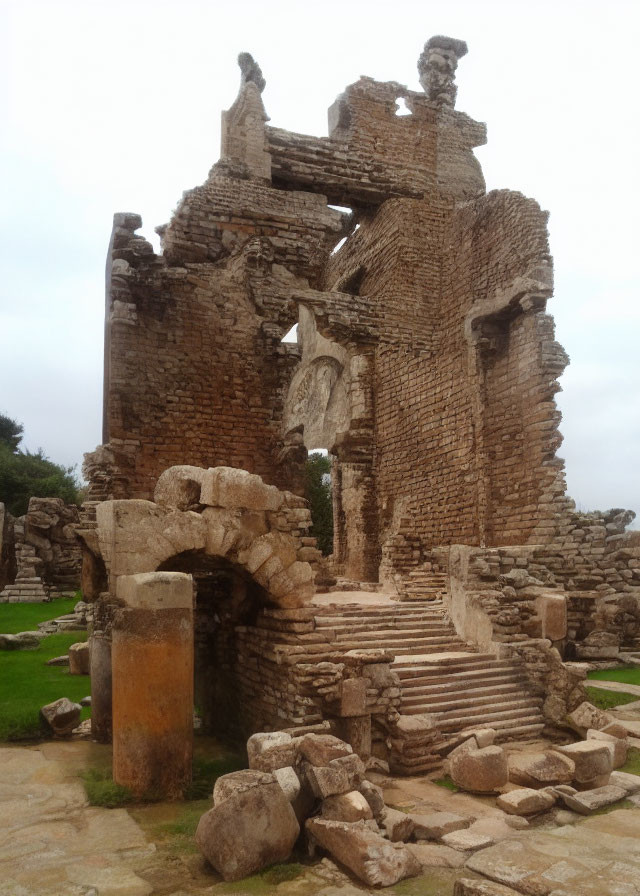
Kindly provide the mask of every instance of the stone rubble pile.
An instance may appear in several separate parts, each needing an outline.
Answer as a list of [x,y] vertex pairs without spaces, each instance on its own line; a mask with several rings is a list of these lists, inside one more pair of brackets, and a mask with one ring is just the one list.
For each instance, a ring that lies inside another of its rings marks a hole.
[[[236,880],[277,861],[284,861],[289,857],[297,840],[302,836],[312,854],[317,848],[325,851],[369,886],[388,886],[421,872],[421,865],[403,842],[414,834],[414,818],[385,806],[381,789],[367,778],[367,767],[350,745],[332,735],[310,733],[297,737],[284,732],[253,734],[247,744],[250,769],[223,776],[216,783],[213,795],[214,807],[201,818],[196,834],[196,841],[204,856],[226,880]],[[379,768],[381,763],[375,760],[368,765]]]
[[462,790],[482,794],[498,794],[497,806],[507,814],[527,818],[549,810],[560,801],[570,810],[586,815],[599,808],[615,803],[640,790],[640,777],[615,771],[626,763],[629,740],[625,728],[589,704],[584,703],[574,711],[574,723],[593,724],[584,730],[585,740],[536,752],[509,752],[493,743],[496,734],[491,730],[479,731],[449,754],[445,766],[453,782]]

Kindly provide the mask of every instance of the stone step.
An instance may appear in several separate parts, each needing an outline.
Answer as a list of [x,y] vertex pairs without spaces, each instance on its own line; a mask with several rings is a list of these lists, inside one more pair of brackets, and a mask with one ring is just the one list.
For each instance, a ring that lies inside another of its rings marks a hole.
[[493,654],[474,653],[470,647],[466,652],[458,650],[443,652],[436,655],[426,656],[423,662],[418,659],[411,661],[402,660],[394,662],[394,670],[398,673],[400,678],[424,675],[431,673],[438,674],[445,668],[447,673],[455,671],[453,667],[460,666],[461,670],[482,664],[485,668],[488,664],[493,663],[495,667],[512,668],[511,664],[504,662],[498,662]]
[[[485,710],[476,714],[465,713],[461,716],[441,717],[435,714],[437,727],[444,733],[458,731],[473,724],[475,728],[483,727],[502,728],[509,726],[512,721],[518,724],[524,724],[523,719],[533,722],[541,720],[540,708],[536,705],[529,706],[519,706],[512,709],[505,709],[493,712]],[[418,708],[409,708],[405,714],[417,714],[421,712]]]
[[432,706],[436,712],[439,704],[446,702],[454,702],[467,699],[465,694],[473,694],[473,700],[490,700],[505,694],[516,694],[521,693],[526,684],[521,675],[514,674],[507,683],[498,677],[492,680],[482,679],[476,682],[467,682],[466,686],[461,683],[454,689],[439,685],[434,686],[426,685],[414,688],[403,685],[402,691],[407,700],[420,701],[426,706]]
[[[365,618],[369,616],[375,617],[381,615],[387,615],[394,617],[415,613],[418,607],[430,612],[435,612],[436,609],[441,609],[443,614],[446,609],[443,602],[426,601],[421,604],[418,601],[409,608],[405,608],[398,606],[389,607],[388,603],[380,605],[370,605],[365,608],[359,605],[346,605],[340,608],[339,612],[340,618],[350,618],[355,617],[359,619]],[[332,610],[333,615],[336,615],[335,610]],[[324,614],[318,612],[319,617]]]
[[455,633],[451,633],[446,627],[431,627],[427,629],[410,629],[406,630],[386,629],[356,631],[350,630],[331,629],[325,630],[334,632],[336,640],[351,640],[356,636],[363,641],[367,641],[387,639],[400,639],[407,642],[419,640],[430,637],[448,638],[458,643],[463,643]]
[[[498,723],[492,726],[496,732],[495,743],[514,740],[536,740],[545,728],[545,724],[537,714],[530,721],[525,720],[524,724],[518,723],[514,725]],[[435,751],[444,756],[470,736],[478,728],[478,724],[471,727],[467,726],[452,736],[450,735],[434,747]]]
[[517,708],[525,703],[530,706],[530,701],[534,701],[537,705],[541,703],[540,699],[532,696],[522,696],[523,690],[518,688],[499,694],[478,696],[474,690],[470,690],[468,696],[462,699],[446,701],[442,700],[437,703],[428,703],[419,697],[405,697],[404,691],[402,697],[402,707],[419,706],[426,712],[436,714],[440,717],[446,717],[450,715],[456,715],[463,711],[470,716],[480,713],[484,713],[489,709],[498,711],[500,707],[507,708]]
[[[518,669],[504,671],[499,674],[489,668],[477,667],[465,673],[461,672],[455,672],[450,675],[445,672],[438,674],[431,672],[427,675],[410,679],[400,678],[400,686],[409,693],[417,689],[427,688],[429,693],[435,694],[442,693],[453,693],[477,686],[489,686],[501,684],[510,684],[522,680],[522,672]],[[451,680],[455,675],[455,680]]]

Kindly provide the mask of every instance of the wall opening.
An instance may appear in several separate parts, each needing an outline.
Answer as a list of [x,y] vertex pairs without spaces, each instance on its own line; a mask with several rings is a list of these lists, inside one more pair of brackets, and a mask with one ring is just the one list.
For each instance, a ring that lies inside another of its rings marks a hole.
[[189,551],[175,556],[160,566],[158,571],[173,571],[189,573],[194,578],[194,726],[199,734],[212,735],[234,744],[241,742],[246,732],[239,699],[237,627],[255,624],[259,610],[268,603],[268,594],[243,568],[220,557],[212,557],[200,552]]

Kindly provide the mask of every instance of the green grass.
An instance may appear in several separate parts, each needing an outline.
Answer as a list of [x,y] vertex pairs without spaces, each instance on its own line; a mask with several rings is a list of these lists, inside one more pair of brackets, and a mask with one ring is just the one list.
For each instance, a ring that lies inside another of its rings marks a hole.
[[620,771],[640,776],[640,749],[630,747],[628,751],[626,763],[619,769]]
[[640,686],[640,666],[622,666],[615,668],[598,670],[588,673],[588,679],[593,680],[602,680],[620,682],[628,684],[632,684]]
[[[40,707],[63,697],[78,702],[90,693],[90,677],[81,675],[70,675],[67,666],[46,666],[47,660],[66,653],[71,644],[86,640],[87,633],[79,631],[51,635],[43,639],[37,648],[28,650],[0,651],[0,741],[34,739],[43,737],[39,714]],[[90,717],[90,708],[83,708],[82,720]]]
[[114,782],[110,771],[101,770],[94,768],[90,768],[81,775],[90,804],[107,808],[115,808],[125,805],[133,800],[133,795],[129,789]]
[[[220,885],[220,893],[229,894],[237,894],[243,896],[250,894],[254,896],[273,896],[274,890],[279,884],[296,880],[305,872],[305,866],[295,861],[284,863],[277,863],[255,874],[233,883],[226,882]],[[211,892],[216,893],[218,888],[216,886]]]
[[76,597],[70,598],[56,599],[50,602],[34,603],[26,603],[0,604],[0,634],[13,634],[24,631],[35,631],[39,622],[47,621],[72,612],[75,605],[81,598],[80,592]]
[[193,779],[191,784],[185,792],[185,800],[197,800],[211,798],[214,784],[218,777],[245,768],[247,763],[238,755],[231,754],[226,756],[210,759],[195,757],[193,763]]
[[434,780],[435,784],[449,790],[453,792],[459,792],[459,788],[452,780],[449,776],[445,776],[445,777]]
[[585,689],[588,699],[593,705],[602,710],[606,710],[640,700],[640,696],[628,694],[620,692],[606,690],[601,688],[593,687],[586,687]]

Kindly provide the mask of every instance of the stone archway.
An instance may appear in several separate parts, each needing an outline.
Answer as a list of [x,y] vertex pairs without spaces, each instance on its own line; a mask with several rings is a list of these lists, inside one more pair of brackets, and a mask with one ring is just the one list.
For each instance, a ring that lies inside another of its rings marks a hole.
[[[310,514],[304,499],[264,483],[260,477],[228,466],[206,469],[179,465],[164,472],[157,483],[153,501],[109,500],[96,506],[97,542],[108,575],[109,593],[103,596],[95,618],[108,621],[94,633],[94,640],[101,645],[99,664],[92,661],[92,687],[102,698],[97,702],[103,707],[110,705],[103,692],[112,687],[114,779],[140,795],[152,789],[171,797],[179,796],[190,779],[193,738],[193,686],[194,652],[193,580],[188,563],[180,568],[175,558],[203,558],[239,571],[257,586],[255,593],[264,604],[282,608],[300,607],[309,602],[315,590],[313,562],[318,552],[309,543]],[[112,633],[111,669],[105,661],[105,643]],[[96,727],[103,731],[112,727],[96,717]]]
[[378,516],[374,467],[374,434],[373,359],[371,354],[355,354],[320,333],[313,310],[300,303],[299,308],[298,341],[302,350],[302,357],[289,386],[283,410],[283,458],[303,463],[308,451],[321,448],[332,454],[332,486],[334,505],[334,541],[333,559],[335,571],[354,581],[369,582],[378,581],[380,557]]

